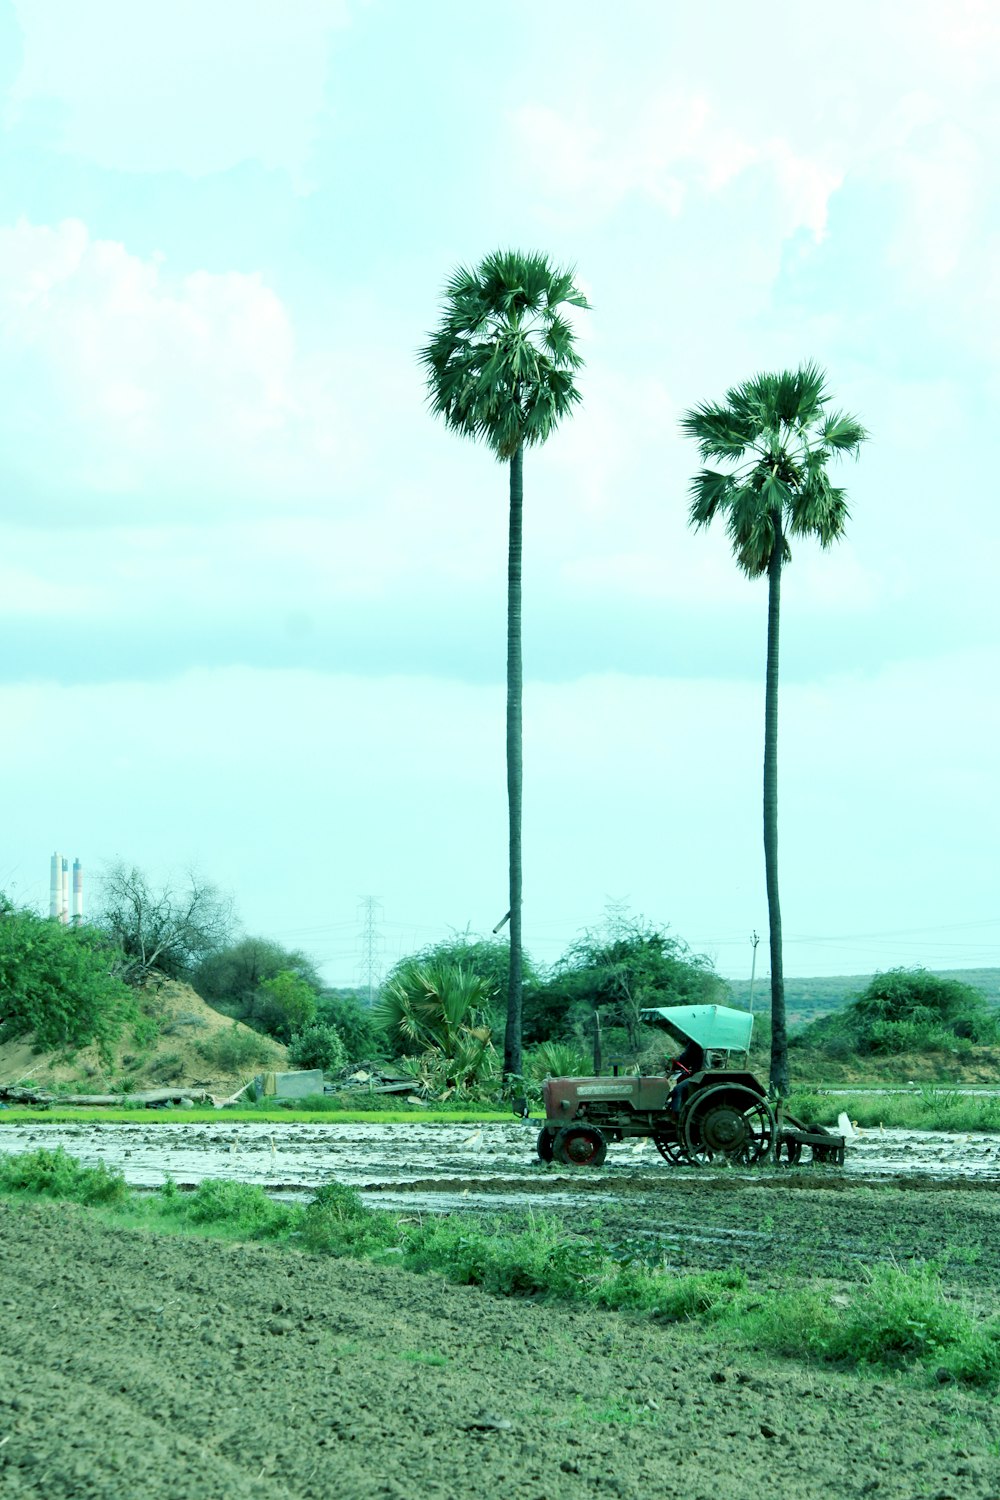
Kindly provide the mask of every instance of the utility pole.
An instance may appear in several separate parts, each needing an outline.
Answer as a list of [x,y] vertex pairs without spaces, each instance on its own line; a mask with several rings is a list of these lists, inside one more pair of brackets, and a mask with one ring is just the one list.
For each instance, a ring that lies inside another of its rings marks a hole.
[[753,1007],[755,980],[757,949],[760,940],[759,935],[755,929],[751,937],[752,947],[752,963],[750,983],[749,1002],[749,1010],[752,1015]]
[[372,896],[360,898],[359,905],[359,913],[362,925],[361,940],[362,953],[361,968],[362,983],[367,992],[367,1004],[370,1009],[373,1005],[379,981],[379,958],[382,946],[382,938],[378,926],[378,918],[383,909],[381,904]]

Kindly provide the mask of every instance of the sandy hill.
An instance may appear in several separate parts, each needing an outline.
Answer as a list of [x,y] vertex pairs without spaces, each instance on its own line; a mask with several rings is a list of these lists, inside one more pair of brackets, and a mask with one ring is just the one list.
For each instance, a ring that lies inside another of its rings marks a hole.
[[213,1009],[188,985],[168,980],[147,987],[142,994],[142,1009],[154,1038],[140,1044],[133,1028],[127,1027],[115,1051],[109,1068],[92,1045],[72,1054],[38,1052],[29,1037],[0,1046],[0,1086],[23,1082],[49,1089],[71,1085],[76,1092],[130,1092],[144,1088],[177,1085],[229,1095],[260,1070],[287,1067],[287,1049]]

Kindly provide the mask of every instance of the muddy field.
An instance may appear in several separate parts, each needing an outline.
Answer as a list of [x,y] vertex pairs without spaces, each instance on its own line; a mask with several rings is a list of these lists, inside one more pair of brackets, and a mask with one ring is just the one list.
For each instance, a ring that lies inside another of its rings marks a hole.
[[317,1259],[266,1248],[167,1238],[102,1226],[71,1205],[0,1203],[0,1491],[6,1500],[265,1500],[520,1497],[537,1500],[684,1495],[692,1500],[758,1500],[762,1495],[814,1500],[996,1499],[1000,1494],[1000,1418],[995,1403],[948,1387],[840,1376],[728,1352],[697,1331],[635,1323],[621,1316],[504,1301],[396,1269]]
[[935,1261],[946,1282],[991,1305],[1000,1287],[1000,1138],[892,1131],[865,1133],[853,1142],[846,1169],[804,1167],[776,1172],[680,1169],[664,1164],[653,1149],[613,1148],[601,1171],[543,1167],[533,1155],[534,1130],[519,1122],[483,1125],[265,1124],[81,1123],[52,1125],[34,1121],[0,1128],[0,1150],[17,1151],[61,1145],[82,1162],[120,1167],[135,1187],[159,1186],[169,1174],[180,1186],[192,1186],[206,1177],[247,1180],[278,1196],[300,1197],[332,1178],[357,1187],[367,1202],[409,1213],[471,1213],[483,1216],[535,1214],[556,1218],[572,1229],[679,1271],[739,1267],[765,1284],[774,1276],[854,1281],[876,1260]]

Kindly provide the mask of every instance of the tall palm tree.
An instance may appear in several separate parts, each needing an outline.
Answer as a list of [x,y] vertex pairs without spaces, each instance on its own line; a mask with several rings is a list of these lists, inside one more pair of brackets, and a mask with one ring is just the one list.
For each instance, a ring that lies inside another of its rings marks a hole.
[[476,269],[457,268],[446,285],[443,321],[419,357],[427,370],[431,409],[462,435],[483,440],[509,468],[509,513],[506,742],[509,821],[509,909],[511,953],[503,1070],[508,1076],[521,1074],[522,948],[521,930],[522,714],[521,575],[524,448],[544,442],[580,398],[573,378],[583,359],[575,352],[573,328],[561,308],[588,308],[587,300],[574,284],[572,269],[554,269],[544,255],[503,251],[487,256]]
[[769,577],[763,793],[763,825],[770,942],[772,1039],[770,1083],[775,1093],[786,1095],[789,1084],[777,856],[777,753],[780,590],[783,566],[791,560],[789,536],[815,537],[824,549],[843,536],[849,513],[844,490],[831,485],[826,466],[837,453],[857,453],[868,434],[856,417],[827,410],[830,401],[824,372],[811,362],[795,371],[760,375],[728,392],[723,404],[705,403],[684,414],[682,430],[697,441],[702,459],[725,462],[724,470],[704,468],[691,482],[690,523],[697,528],[708,526],[719,511],[724,515],[738,565],[749,578]]

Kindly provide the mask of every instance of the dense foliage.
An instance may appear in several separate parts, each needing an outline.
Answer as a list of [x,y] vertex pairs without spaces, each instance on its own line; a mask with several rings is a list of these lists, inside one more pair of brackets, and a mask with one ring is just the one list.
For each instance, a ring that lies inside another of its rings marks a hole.
[[587,932],[568,949],[552,975],[525,995],[525,1041],[574,1040],[579,1044],[592,1036],[594,1011],[599,1010],[610,1046],[635,1058],[649,1045],[650,1036],[638,1018],[642,1008],[722,1001],[725,987],[706,957],[693,953],[682,939],[641,920],[631,920],[609,932]]
[[67,926],[25,910],[18,910],[0,896],[0,1042],[32,1033],[36,1044],[46,1050],[73,1049],[95,1042],[106,1055],[127,1023],[138,1021],[139,1011],[135,996],[115,972],[116,954],[100,932],[88,926]]
[[494,995],[483,980],[458,965],[440,964],[429,966],[412,959],[408,965],[397,965],[393,978],[384,986],[375,1016],[384,1027],[391,1048],[423,1086],[436,1092],[466,1092],[496,1078],[499,1060],[493,1046],[489,1007]]
[[309,1069],[319,1069],[329,1073],[340,1072],[345,1066],[349,1058],[344,1043],[335,1027],[315,1020],[295,1034],[291,1040],[288,1051],[289,1062],[296,1068]]
[[920,968],[897,968],[875,975],[861,994],[845,1009],[823,1017],[804,1029],[794,1041],[795,1046],[817,1048],[832,1057],[931,1051],[968,1052],[973,1044],[991,1044],[1000,1040],[1000,1020],[976,988]]
[[306,981],[315,993],[321,989],[321,981],[314,964],[301,951],[288,949],[278,943],[261,937],[246,937],[207,956],[193,972],[192,984],[207,1003],[238,1020],[250,1021],[261,984],[288,971]]
[[386,1039],[384,1031],[376,1022],[370,1009],[363,1005],[354,993],[341,990],[325,990],[318,996],[316,1017],[317,1023],[335,1029],[346,1050],[346,1060],[353,1063],[375,1060],[384,1056],[386,1049]]

